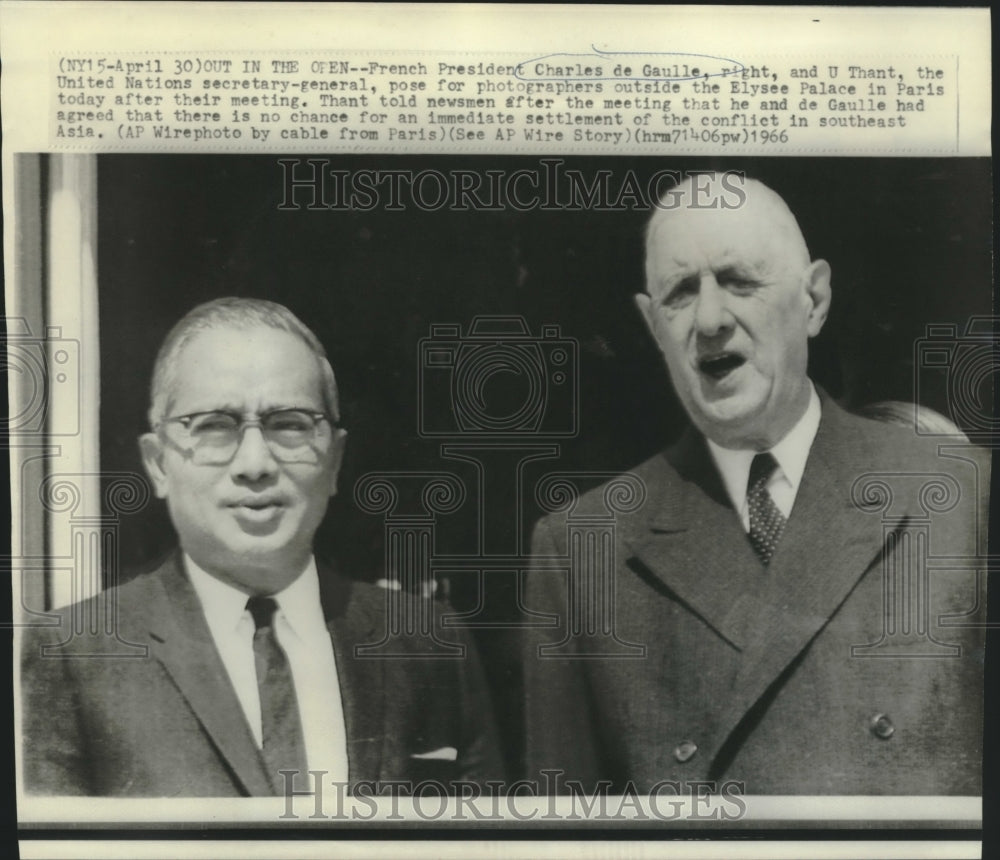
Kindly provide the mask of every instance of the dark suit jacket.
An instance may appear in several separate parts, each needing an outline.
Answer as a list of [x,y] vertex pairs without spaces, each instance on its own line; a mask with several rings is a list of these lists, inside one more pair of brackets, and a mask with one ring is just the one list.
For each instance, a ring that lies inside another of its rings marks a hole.
[[[151,574],[141,576],[86,603],[64,610],[61,627],[27,629],[22,651],[23,767],[25,789],[31,793],[140,796],[248,796],[272,794],[265,766],[205,622],[199,601],[176,555]],[[411,651],[408,658],[358,658],[354,646],[380,642],[386,628],[386,591],[373,585],[350,581],[320,566],[321,593],[336,656],[347,733],[350,791],[362,780],[449,781],[500,777],[491,714],[479,664],[470,644],[463,659],[423,659],[412,642],[401,645]],[[102,628],[106,622],[118,637],[102,633],[68,636],[72,625],[96,620]],[[457,750],[456,760],[412,758],[447,747]]]
[[[768,569],[755,556],[702,438],[691,431],[672,449],[635,469],[648,499],[638,512],[617,518],[608,558],[613,566],[614,632],[620,642],[641,646],[623,658],[607,658],[608,637],[567,637],[568,575],[540,568],[530,572],[526,608],[561,618],[556,628],[534,628],[525,638],[527,777],[551,767],[588,786],[602,780],[648,792],[658,781],[743,780],[746,794],[979,794],[981,787],[983,636],[985,577],[977,579],[973,557],[984,550],[989,464],[983,451],[967,447],[957,456],[942,456],[911,431],[852,416],[823,396],[822,418],[783,538]],[[566,556],[567,522],[605,514],[604,486],[581,497],[572,513],[542,519],[534,534],[535,556]],[[914,591],[901,590],[892,570],[917,570],[916,555],[925,551],[943,567],[911,581]],[[874,482],[864,494],[856,480],[878,472],[892,499]],[[573,598],[586,604],[589,581],[576,574]],[[930,617],[929,636],[954,648],[942,649],[919,634],[922,617]],[[935,474],[948,497],[919,489]],[[929,544],[919,535],[929,522]]]

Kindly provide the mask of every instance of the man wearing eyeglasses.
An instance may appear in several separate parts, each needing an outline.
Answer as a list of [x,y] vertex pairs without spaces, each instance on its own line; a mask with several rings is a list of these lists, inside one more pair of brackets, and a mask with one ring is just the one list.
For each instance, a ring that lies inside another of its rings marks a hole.
[[166,500],[180,550],[154,573],[133,580],[110,594],[118,619],[116,638],[146,653],[101,658],[92,636],[67,637],[64,626],[33,631],[24,646],[24,783],[29,793],[154,796],[253,796],[334,790],[337,783],[376,794],[378,782],[403,781],[451,792],[456,781],[498,776],[491,721],[481,674],[470,647],[464,660],[363,659],[355,649],[380,641],[386,614],[386,592],[374,586],[350,581],[317,564],[311,543],[337,485],[346,434],[339,426],[335,376],[316,336],[284,307],[267,301],[227,298],[192,309],[169,333],[156,359],[151,392],[150,431],[139,438],[143,459],[157,496]]

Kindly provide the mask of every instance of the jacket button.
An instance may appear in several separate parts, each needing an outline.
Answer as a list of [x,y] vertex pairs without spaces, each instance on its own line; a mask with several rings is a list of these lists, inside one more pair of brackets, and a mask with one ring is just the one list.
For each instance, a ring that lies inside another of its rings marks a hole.
[[676,746],[674,753],[674,757],[678,762],[683,763],[693,758],[697,751],[697,745],[693,742],[689,740],[685,740]]
[[891,738],[895,730],[892,720],[885,714],[879,713],[872,717],[871,722],[871,732],[878,738],[884,740]]

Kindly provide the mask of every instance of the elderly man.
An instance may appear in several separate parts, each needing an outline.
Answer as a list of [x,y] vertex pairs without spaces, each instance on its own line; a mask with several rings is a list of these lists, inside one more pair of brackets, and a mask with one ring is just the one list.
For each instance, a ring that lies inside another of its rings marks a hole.
[[[657,792],[667,783],[740,781],[746,794],[975,794],[980,791],[982,715],[982,605],[974,558],[981,551],[989,464],[975,448],[940,452],[908,430],[848,415],[807,378],[808,343],[824,326],[831,300],[831,267],[811,258],[795,219],[779,195],[758,182],[746,181],[742,207],[723,207],[734,177],[691,177],[669,193],[647,227],[647,292],[635,298],[692,424],[673,447],[634,470],[646,493],[641,509],[616,519],[613,547],[582,562],[566,538],[569,521],[607,514],[605,487],[583,495],[569,513],[543,518],[534,535],[533,553],[546,561],[530,574],[526,608],[550,617],[553,627],[532,627],[525,653],[528,777],[550,769],[560,773],[559,792],[610,784],[611,791]],[[584,636],[598,598],[613,594],[613,630]],[[954,564],[927,572],[927,555],[954,559]]]
[[[338,399],[333,371],[316,336],[286,308],[268,301],[228,298],[192,309],[170,332],[157,357],[152,385],[149,432],[140,438],[143,460],[157,495],[166,500],[180,549],[157,569],[64,614],[62,627],[30,630],[23,646],[23,769],[25,789],[34,793],[151,796],[250,796],[316,789],[310,769],[325,783],[394,780],[451,782],[497,775],[488,703],[473,651],[459,661],[422,661],[415,643],[409,659],[362,658],[356,647],[381,641],[387,603],[383,589],[344,578],[315,560],[311,543],[336,487],[346,434],[338,425]],[[112,605],[119,621],[111,635],[69,635],[71,613],[97,620]]]

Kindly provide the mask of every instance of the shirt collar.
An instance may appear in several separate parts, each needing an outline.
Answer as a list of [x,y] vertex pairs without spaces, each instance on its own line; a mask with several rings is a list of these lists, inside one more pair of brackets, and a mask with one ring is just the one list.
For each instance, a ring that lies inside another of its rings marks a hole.
[[[797,491],[803,475],[811,446],[818,430],[821,414],[821,405],[814,387],[810,382],[810,398],[804,414],[786,435],[770,450],[779,466],[780,475],[791,485],[793,492]],[[751,462],[757,452],[753,450],[738,450],[723,448],[705,437],[713,459],[721,475],[728,495],[737,511],[742,510],[745,500]]]
[[771,451],[794,490],[797,491],[804,472],[810,449],[819,427],[821,415],[821,405],[814,387],[810,384],[810,396],[806,411],[800,419],[784,438],[773,447]]
[[326,626],[320,600],[319,581],[315,557],[311,557],[303,573],[281,592],[274,596],[291,629],[301,637],[311,632],[326,631]]
[[[246,614],[247,594],[204,570],[184,552],[183,557],[185,569],[202,605],[209,626],[213,633],[229,634],[235,631]],[[300,633],[316,626],[318,620],[319,625],[325,628],[320,602],[318,574],[315,558],[311,557],[300,575],[286,588],[272,596],[279,605],[278,613],[284,615],[293,631]]]

